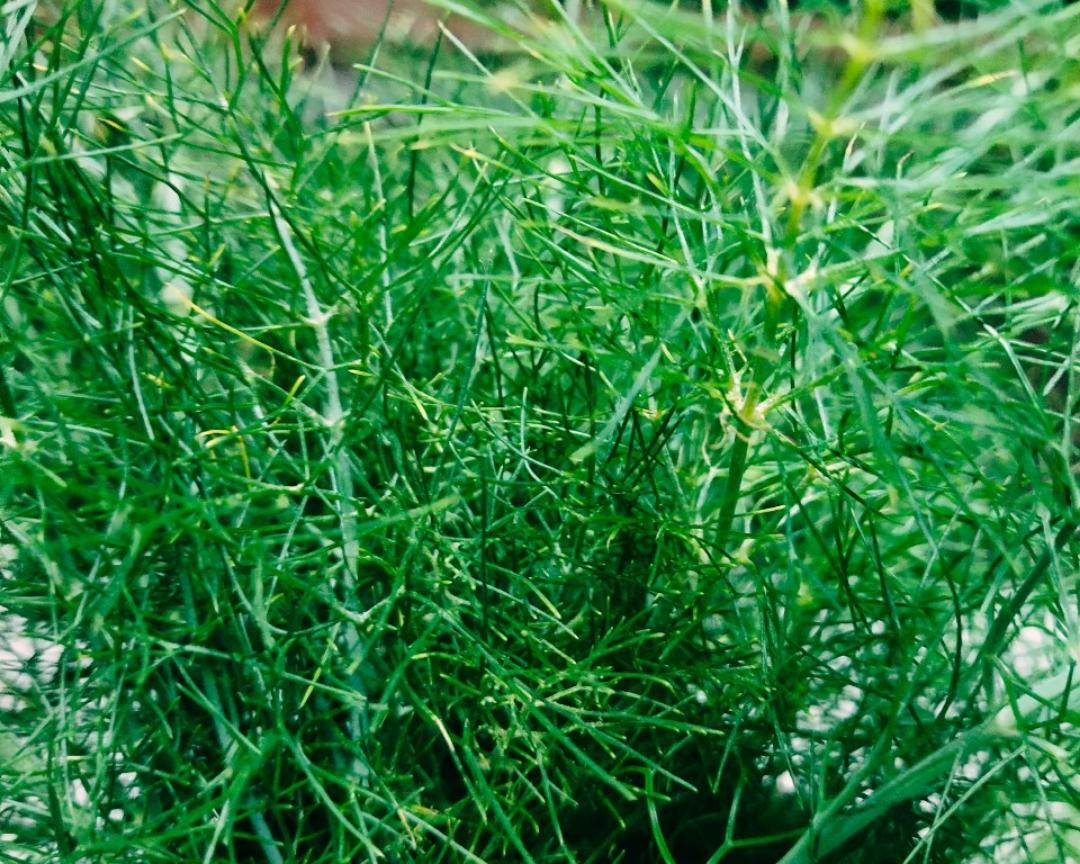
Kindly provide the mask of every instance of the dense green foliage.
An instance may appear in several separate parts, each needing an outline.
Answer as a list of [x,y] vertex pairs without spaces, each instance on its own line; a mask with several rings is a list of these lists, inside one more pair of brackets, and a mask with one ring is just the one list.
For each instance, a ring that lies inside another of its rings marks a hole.
[[761,18],[716,5],[692,12],[613,2],[578,26],[498,25],[519,51],[477,57],[448,38],[411,54],[382,48],[355,74],[301,61],[289,40],[263,40],[205,1],[174,8],[88,0],[49,13],[19,0],[4,5],[0,108],[0,861],[547,862],[1076,861],[1080,854],[1077,577],[1075,433],[1080,274],[1080,7],[1048,2],[955,5],[959,23],[871,0],[811,18],[776,5]]

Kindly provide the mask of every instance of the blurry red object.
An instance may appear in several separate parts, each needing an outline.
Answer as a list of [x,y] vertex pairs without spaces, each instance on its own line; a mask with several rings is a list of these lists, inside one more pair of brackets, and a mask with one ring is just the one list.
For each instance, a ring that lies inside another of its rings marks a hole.
[[310,47],[329,46],[333,55],[348,56],[369,46],[382,36],[388,42],[425,44],[432,41],[438,33],[440,21],[445,21],[452,32],[468,44],[478,44],[484,40],[486,32],[477,25],[455,17],[448,17],[445,12],[420,0],[283,0],[255,0],[253,11],[255,18],[262,23],[276,18],[284,27],[295,26],[303,42]]

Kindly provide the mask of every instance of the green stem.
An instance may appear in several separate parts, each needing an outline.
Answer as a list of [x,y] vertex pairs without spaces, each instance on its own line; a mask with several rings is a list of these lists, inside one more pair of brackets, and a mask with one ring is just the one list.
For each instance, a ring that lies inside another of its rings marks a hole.
[[[734,519],[745,473],[754,418],[760,399],[760,383],[768,359],[760,353],[750,362],[750,377],[745,398],[736,416],[735,423],[736,438],[732,448],[725,488],[717,520],[716,545],[722,552],[726,547]],[[785,296],[778,285],[769,285],[766,290],[764,328],[762,341],[765,346],[775,345],[781,310]]]
[[932,789],[957,758],[987,745],[995,736],[980,725],[957,737],[879,788],[859,807],[846,816],[834,819],[834,808],[829,808],[815,820],[798,841],[781,860],[778,864],[812,864],[823,859],[888,813],[895,807],[927,793]]
[[717,520],[717,547],[721,550],[725,550],[734,519],[747,462],[750,435],[752,430],[746,421],[746,415],[756,407],[756,397],[750,393],[737,420],[735,441],[732,448],[726,484],[719,514]]

